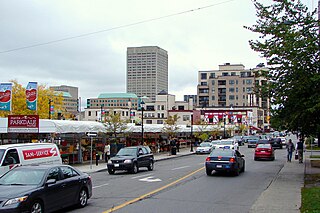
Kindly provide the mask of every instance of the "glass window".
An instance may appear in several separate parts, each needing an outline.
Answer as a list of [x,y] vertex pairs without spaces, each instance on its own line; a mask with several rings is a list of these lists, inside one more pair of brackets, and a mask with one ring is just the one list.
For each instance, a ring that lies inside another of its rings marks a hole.
[[80,175],[73,169],[69,167],[65,166],[64,166],[60,168],[62,169],[61,170],[63,175],[63,179],[66,179],[72,177]]
[[207,79],[207,73],[201,73],[201,79]]
[[231,85],[235,84],[235,80],[229,80],[229,84]]
[[2,165],[5,166],[14,164],[18,164],[20,163],[19,156],[16,149],[10,149],[12,150],[8,150],[6,154]]
[[59,172],[59,168],[58,167],[54,167],[56,168],[51,169],[48,175],[47,180],[54,179],[57,181],[60,180]]
[[236,90],[233,88],[229,88],[229,92],[232,93]]
[[247,79],[246,82],[247,85],[251,85],[252,83],[252,79]]
[[235,99],[234,95],[230,95],[229,98],[229,100],[234,100]]

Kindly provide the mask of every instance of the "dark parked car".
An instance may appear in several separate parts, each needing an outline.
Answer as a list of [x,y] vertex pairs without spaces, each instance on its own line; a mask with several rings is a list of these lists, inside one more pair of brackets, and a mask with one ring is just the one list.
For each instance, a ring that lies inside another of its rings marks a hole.
[[255,148],[260,138],[259,136],[251,136],[247,138],[247,142],[248,148]]
[[108,162],[107,165],[109,175],[110,174],[114,174],[116,170],[126,170],[132,173],[137,173],[141,167],[147,167],[149,171],[152,171],[154,167],[154,158],[153,154],[148,146],[134,146],[130,147],[125,147],[120,149],[116,156],[111,158]]
[[277,148],[282,149],[283,148],[281,139],[279,138],[272,138],[271,140],[270,138],[270,143],[272,146],[272,147],[276,149]]
[[244,155],[240,154],[241,153],[237,150],[227,149],[214,149],[206,159],[205,165],[206,169],[206,173],[207,175],[211,175],[213,170],[217,171],[218,172],[224,171],[226,172],[230,172],[237,176],[238,176],[240,172],[244,172],[245,170],[245,164]]
[[14,168],[3,175],[0,179],[0,212],[27,212],[36,213],[50,212],[77,204],[81,207],[86,206],[88,200],[92,195],[92,186],[91,177],[87,174],[67,165],[43,165],[39,166],[22,166]]

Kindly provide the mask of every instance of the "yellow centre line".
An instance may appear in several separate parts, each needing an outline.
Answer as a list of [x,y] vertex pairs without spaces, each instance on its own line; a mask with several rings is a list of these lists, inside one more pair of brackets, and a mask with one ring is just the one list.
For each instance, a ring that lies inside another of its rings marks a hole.
[[199,169],[194,171],[183,177],[177,180],[166,185],[155,190],[145,194],[139,197],[133,199],[122,204],[105,211],[102,213],[110,213],[112,212],[120,209],[136,202],[154,194],[163,190],[191,176],[198,172],[199,172],[205,168],[203,167]]

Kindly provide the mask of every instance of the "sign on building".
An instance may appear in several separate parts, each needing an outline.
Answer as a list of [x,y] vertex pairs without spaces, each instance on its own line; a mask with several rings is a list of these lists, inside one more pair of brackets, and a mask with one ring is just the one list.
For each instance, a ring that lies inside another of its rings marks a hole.
[[8,115],[8,133],[38,133],[39,131],[39,116],[37,115]]

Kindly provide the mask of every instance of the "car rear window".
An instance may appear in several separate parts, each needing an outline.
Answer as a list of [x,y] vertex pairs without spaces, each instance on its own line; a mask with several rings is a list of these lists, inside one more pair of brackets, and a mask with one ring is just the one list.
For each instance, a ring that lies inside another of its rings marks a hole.
[[224,157],[233,156],[233,151],[229,149],[224,149],[226,150],[220,149],[222,150],[218,149],[216,149],[212,151],[210,155],[211,157],[220,156]]
[[271,145],[269,144],[259,144],[258,143],[257,148],[271,148]]

